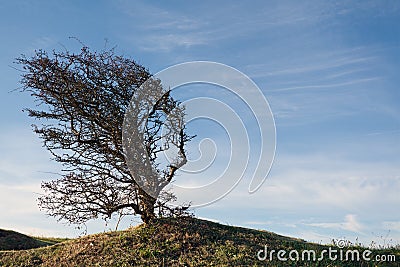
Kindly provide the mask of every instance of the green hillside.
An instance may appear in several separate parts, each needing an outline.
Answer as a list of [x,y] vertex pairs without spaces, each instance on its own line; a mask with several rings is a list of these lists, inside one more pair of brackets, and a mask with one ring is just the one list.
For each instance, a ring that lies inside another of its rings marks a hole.
[[[0,252],[0,266],[137,266],[399,266],[395,263],[358,262],[330,261],[327,257],[321,261],[278,261],[275,256],[273,261],[260,261],[257,257],[257,252],[266,245],[272,250],[284,249],[288,251],[295,249],[300,252],[304,250],[316,250],[317,254],[328,247],[292,238],[281,236],[270,232],[223,225],[194,218],[187,217],[174,219],[159,219],[151,224],[139,226],[128,230],[91,235],[46,247],[28,250]],[[389,251],[374,251],[373,254],[395,254],[398,263],[400,254],[398,250]]]
[[13,231],[0,229],[0,251],[7,250],[23,250],[40,247],[52,245],[58,242],[56,239],[41,239],[32,237]]

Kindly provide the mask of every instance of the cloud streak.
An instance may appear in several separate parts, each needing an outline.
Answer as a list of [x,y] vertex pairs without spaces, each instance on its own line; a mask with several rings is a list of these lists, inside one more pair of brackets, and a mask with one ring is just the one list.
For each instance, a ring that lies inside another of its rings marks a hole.
[[340,229],[353,232],[360,233],[363,228],[366,228],[357,220],[357,216],[353,214],[347,214],[345,217],[343,222],[323,223],[310,223],[305,225],[307,225],[315,227],[327,228]]

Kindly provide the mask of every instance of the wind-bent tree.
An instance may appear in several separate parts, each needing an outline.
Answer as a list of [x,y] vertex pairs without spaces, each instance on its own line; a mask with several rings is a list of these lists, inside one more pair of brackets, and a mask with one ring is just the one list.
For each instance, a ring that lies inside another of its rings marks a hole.
[[[170,91],[163,88],[160,81],[152,78],[148,71],[131,59],[115,55],[113,50],[94,52],[84,46],[79,53],[57,52],[48,53],[42,50],[36,51],[33,57],[20,56],[16,61],[23,66],[22,82],[22,91],[28,91],[38,103],[38,110],[27,109],[29,116],[39,119],[41,125],[33,125],[34,129],[55,160],[64,166],[61,178],[42,183],[45,194],[39,198],[39,206],[50,215],[75,224],[80,224],[99,217],[110,218],[114,212],[139,215],[146,224],[155,217],[182,211],[187,207],[173,208],[167,203],[175,198],[173,194],[162,190],[173,178],[177,170],[186,163],[185,144],[193,137],[186,134],[184,122],[184,107],[170,95]],[[161,153],[172,150],[176,153],[176,157],[163,165],[158,159]]]

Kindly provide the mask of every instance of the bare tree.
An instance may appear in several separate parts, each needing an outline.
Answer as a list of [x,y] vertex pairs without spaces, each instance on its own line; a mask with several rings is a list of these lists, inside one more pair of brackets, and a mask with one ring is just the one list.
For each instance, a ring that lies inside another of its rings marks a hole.
[[[174,199],[174,194],[161,190],[171,182],[177,170],[186,163],[185,145],[193,137],[186,134],[184,120],[184,109],[179,102],[173,99],[169,90],[164,89],[160,81],[152,78],[148,70],[131,59],[115,55],[113,50],[94,52],[84,46],[79,53],[63,52],[54,51],[50,54],[42,50],[36,51],[32,57],[21,56],[15,61],[23,66],[22,91],[28,91],[36,99],[39,110],[27,109],[28,115],[41,121],[41,125],[33,125],[35,131],[43,141],[43,145],[49,150],[55,160],[63,165],[63,173],[61,178],[41,183],[46,195],[39,197],[39,206],[50,215],[75,224],[80,224],[97,217],[110,218],[114,212],[141,215],[142,220],[147,223],[157,216],[179,213],[187,207],[173,208],[167,204]],[[158,160],[160,154],[168,151],[176,151],[176,156],[172,161],[163,163]]]

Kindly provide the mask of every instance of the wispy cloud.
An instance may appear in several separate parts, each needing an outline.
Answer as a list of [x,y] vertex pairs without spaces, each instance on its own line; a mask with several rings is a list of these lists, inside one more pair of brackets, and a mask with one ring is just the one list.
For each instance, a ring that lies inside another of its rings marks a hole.
[[141,42],[140,48],[145,51],[170,51],[178,47],[183,48],[189,48],[195,45],[199,45],[206,44],[207,41],[203,38],[199,36],[190,34],[172,33],[168,34],[163,34],[147,37],[145,41]]
[[268,90],[268,92],[280,92],[293,90],[302,89],[315,89],[330,88],[334,88],[339,87],[352,85],[356,84],[369,82],[374,81],[381,79],[381,77],[370,77],[372,78],[358,79],[340,83],[323,84],[311,85],[299,86],[293,87],[289,87],[274,89]]
[[400,129],[395,129],[393,130],[386,130],[373,132],[366,134],[369,136],[376,136],[383,135],[392,134],[396,134],[400,133]]
[[[320,154],[310,155],[303,153],[297,156],[279,154],[270,175],[261,189],[254,194],[250,195],[246,192],[248,180],[244,179],[228,196],[214,204],[214,209],[225,209],[233,222],[236,213],[250,209],[256,211],[247,217],[246,225],[301,237],[303,232],[310,231],[321,236],[314,240],[320,240],[325,235],[324,242],[330,242],[329,238],[338,238],[344,235],[354,238],[360,233],[367,243],[374,239],[371,232],[380,232],[390,229],[397,229],[398,223],[385,223],[382,227],[384,218],[392,218],[396,222],[396,215],[391,212],[400,204],[400,200],[397,196],[397,190],[400,186],[400,178],[398,174],[398,170],[393,162],[365,162],[355,159],[353,153],[358,153],[358,149],[348,144],[343,144],[342,148],[330,148]],[[390,148],[386,146],[379,148],[390,152]],[[370,148],[380,154],[378,147]],[[400,234],[394,234],[393,238],[400,238]]]
[[[136,20],[141,20],[144,27],[140,27],[140,42],[136,36],[127,37],[138,43],[140,48],[144,50],[151,51],[169,52],[175,49],[188,47],[188,45],[196,45],[203,44],[214,45],[219,42],[249,36],[256,34],[266,34],[270,31],[275,31],[275,28],[297,26],[303,24],[316,24],[331,17],[337,13],[338,6],[329,5],[320,3],[301,5],[294,2],[290,3],[271,3],[267,5],[263,2],[255,4],[251,6],[242,4],[238,4],[226,6],[222,12],[220,9],[203,6],[197,10],[191,10],[190,15],[178,9],[174,9],[158,6],[141,1],[132,2],[124,1],[119,1],[118,5],[123,12]],[[229,14],[241,14],[234,20]],[[244,13],[243,9],[247,9]],[[135,27],[134,23],[131,27]]]
[[364,227],[358,220],[356,215],[352,214],[347,214],[349,215],[346,215],[343,222],[335,222],[315,223],[310,223],[306,225],[317,227],[327,228],[340,229],[348,231],[357,232],[361,232],[361,231]]
[[[333,69],[338,69],[346,67],[350,67],[361,63],[367,64],[377,57],[369,56],[371,57],[346,57],[338,60],[333,58],[333,62],[329,62],[329,58],[324,60],[328,61],[323,64],[319,62],[311,65],[308,62],[308,65],[299,67],[285,69],[283,70],[278,70],[267,72],[265,72],[265,68],[263,71],[262,68],[268,67],[266,65],[262,66],[256,66],[259,68],[258,72],[260,73],[251,74],[250,73],[251,77],[261,77],[283,75],[298,74],[302,73],[315,72]],[[349,74],[348,70],[345,74]],[[353,71],[355,70],[350,70]]]

